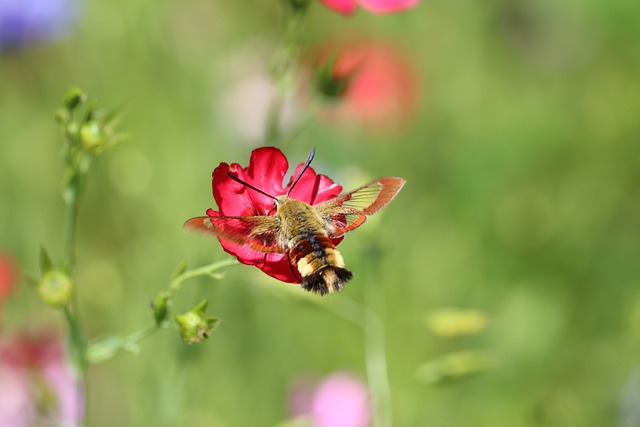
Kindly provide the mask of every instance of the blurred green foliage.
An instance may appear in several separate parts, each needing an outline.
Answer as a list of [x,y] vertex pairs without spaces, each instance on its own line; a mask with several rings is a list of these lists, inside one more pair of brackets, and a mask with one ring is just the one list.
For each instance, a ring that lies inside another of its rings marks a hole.
[[[350,188],[363,183],[361,177],[400,175],[409,183],[385,212],[345,239],[339,248],[355,277],[341,295],[329,295],[323,305],[347,296],[374,309],[384,320],[395,426],[570,426],[639,425],[621,402],[640,405],[637,375],[640,359],[640,105],[640,3],[624,0],[595,1],[497,0],[486,2],[425,1],[415,10],[383,17],[360,13],[348,20],[314,3],[305,42],[309,45],[356,35],[394,40],[410,54],[423,77],[422,109],[413,126],[398,134],[376,134],[314,122],[282,149],[294,165],[304,160],[312,145],[318,150],[314,168]],[[38,248],[43,244],[57,260],[62,256],[62,139],[52,116],[69,87],[81,86],[106,106],[127,105],[121,126],[132,137],[94,162],[80,206],[76,280],[82,319],[91,336],[130,332],[153,320],[149,304],[184,258],[194,267],[227,257],[215,240],[183,232],[182,223],[213,205],[209,174],[221,161],[246,164],[252,148],[226,133],[220,99],[237,78],[239,57],[255,55],[253,65],[266,70],[282,30],[279,2],[98,0],[86,3],[79,26],[66,40],[2,54],[0,61],[0,247],[15,254],[26,273],[38,274]],[[186,312],[204,297],[222,322],[208,343],[185,347],[176,331],[158,333],[143,343],[139,355],[124,354],[89,369],[89,425],[269,426],[285,420],[288,388],[300,376],[320,376],[343,369],[365,376],[362,331],[329,311],[293,298],[281,298],[282,286],[253,267],[230,268],[222,280],[203,279],[186,284],[174,303],[176,312]],[[58,313],[38,302],[35,292],[26,286],[4,306],[4,332],[64,327]],[[475,335],[450,339],[436,335],[425,326],[425,316],[446,306],[481,310],[488,318],[485,330]],[[418,367],[464,351],[490,351],[491,368],[434,385],[420,380]]]

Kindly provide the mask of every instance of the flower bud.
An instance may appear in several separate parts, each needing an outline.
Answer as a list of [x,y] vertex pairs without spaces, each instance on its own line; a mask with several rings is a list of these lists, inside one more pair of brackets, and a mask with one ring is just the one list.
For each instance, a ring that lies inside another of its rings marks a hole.
[[433,312],[428,315],[425,320],[427,327],[437,336],[443,338],[454,338],[475,335],[485,330],[488,324],[488,318],[486,314],[480,310],[448,308],[450,309],[441,309]]
[[352,70],[351,72],[339,74],[335,72],[335,65],[339,55],[337,53],[328,58],[318,71],[316,77],[316,88],[319,93],[330,100],[342,98],[347,90],[356,70]]
[[105,149],[108,138],[103,127],[98,121],[88,121],[81,126],[79,134],[82,146],[86,149],[93,152],[100,152]]
[[417,373],[419,380],[427,384],[432,384],[459,379],[487,371],[493,368],[498,364],[495,355],[488,350],[476,349],[478,350],[463,350],[447,354],[438,358],[428,361],[423,364],[418,368]]
[[150,306],[152,307],[156,324],[159,325],[166,320],[168,313],[168,307],[170,303],[170,296],[166,293],[168,292],[160,291]]
[[185,314],[176,316],[176,321],[179,327],[181,336],[184,342],[188,344],[198,343],[206,341],[221,319],[214,317],[207,317],[205,312],[209,301],[205,299],[193,309]]
[[64,102],[65,108],[69,111],[74,110],[80,103],[85,102],[87,98],[87,94],[77,87],[72,89],[65,95]]
[[47,304],[53,307],[62,307],[68,304],[71,299],[73,288],[73,281],[67,274],[59,270],[50,270],[43,275],[38,284],[37,291],[41,299]]

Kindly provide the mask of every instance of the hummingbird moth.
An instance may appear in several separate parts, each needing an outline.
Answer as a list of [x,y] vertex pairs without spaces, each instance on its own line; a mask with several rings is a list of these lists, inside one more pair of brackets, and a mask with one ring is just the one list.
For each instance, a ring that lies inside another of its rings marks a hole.
[[362,225],[368,216],[376,213],[386,206],[398,193],[407,181],[398,177],[386,177],[377,179],[350,192],[313,205],[289,197],[290,193],[309,166],[315,155],[315,149],[313,149],[300,172],[295,178],[287,194],[275,197],[254,186],[243,181],[232,173],[228,173],[229,177],[250,189],[273,199],[274,207],[274,215],[244,216],[203,216],[190,219],[185,224],[185,228],[203,231],[214,235],[221,241],[225,240],[242,245],[259,252],[285,254],[289,260],[293,272],[305,290],[322,295],[341,290],[346,282],[352,278],[352,272],[345,268],[343,257],[330,239],[338,238]]

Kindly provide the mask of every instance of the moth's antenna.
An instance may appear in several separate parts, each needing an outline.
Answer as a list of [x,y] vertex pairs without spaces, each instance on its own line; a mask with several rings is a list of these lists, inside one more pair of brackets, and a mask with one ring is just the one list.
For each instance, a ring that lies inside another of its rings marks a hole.
[[275,200],[277,199],[273,196],[249,184],[245,182],[240,179],[235,175],[230,172],[227,172],[228,176],[234,180],[245,186],[258,192],[266,196]]
[[289,195],[295,186],[306,170],[309,166],[315,155],[315,147],[312,147],[312,149],[307,160],[304,165],[301,171],[295,179],[292,184],[287,194],[287,196]]

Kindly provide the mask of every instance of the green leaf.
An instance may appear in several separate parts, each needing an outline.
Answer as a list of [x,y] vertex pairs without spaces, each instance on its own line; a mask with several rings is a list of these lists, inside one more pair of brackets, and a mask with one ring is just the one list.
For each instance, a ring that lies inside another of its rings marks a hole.
[[55,115],[54,115],[56,122],[60,125],[65,125],[70,119],[70,114],[68,110],[64,108],[60,108],[55,111]]
[[54,266],[52,261],[46,249],[42,246],[40,248],[39,259],[39,263],[42,276],[43,275],[50,271],[54,269]]
[[188,262],[186,260],[182,260],[175,272],[173,276],[175,278],[181,275],[186,271],[188,266]]
[[111,358],[123,347],[124,343],[120,337],[112,336],[103,339],[90,345],[87,351],[87,359],[89,363],[101,363]]
[[489,320],[487,315],[480,310],[452,308],[442,308],[431,312],[425,317],[425,325],[433,334],[441,338],[455,338],[476,335],[484,331],[487,327]]
[[447,354],[435,359],[430,360],[424,363],[418,368],[416,373],[419,380],[428,385],[449,381],[461,379],[476,374],[488,371],[497,365],[496,357],[490,350],[463,350]]
[[126,106],[122,105],[107,111],[102,111],[99,118],[103,125],[107,126],[112,128],[118,125],[122,119]]
[[[93,120],[96,116],[96,110],[95,103],[91,102],[87,107],[84,118],[83,118],[82,122],[85,123]],[[97,115],[100,115],[99,111]]]

